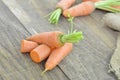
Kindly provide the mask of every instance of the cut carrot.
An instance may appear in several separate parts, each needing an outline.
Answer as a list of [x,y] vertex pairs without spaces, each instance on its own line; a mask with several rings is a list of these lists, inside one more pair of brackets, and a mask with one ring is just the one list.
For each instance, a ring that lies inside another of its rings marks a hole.
[[68,9],[64,10],[63,14],[65,17],[69,17],[73,16],[74,17],[79,16],[83,16],[88,15],[94,11],[95,9],[94,3],[90,1],[85,1],[87,2],[83,2],[79,4]]
[[35,62],[38,63],[45,59],[49,56],[51,50],[50,49],[47,45],[42,44],[40,45],[31,51],[30,54],[31,59]]
[[52,51],[52,52],[48,58],[47,62],[45,64],[45,69],[42,74],[49,70],[51,70],[57,66],[63,59],[64,58],[72,51],[73,45],[72,43],[65,43],[64,46],[63,46]]
[[58,31],[54,31],[50,32],[45,32],[31,36],[32,37],[27,38],[27,40],[30,40],[36,42],[40,44],[43,43],[41,44],[46,44],[47,45],[52,49],[60,47],[64,45],[64,43],[68,42],[69,43],[73,43],[78,42],[78,41],[83,39],[83,37],[82,32],[74,32],[70,34],[63,34],[62,32]]
[[31,51],[39,45],[37,43],[32,41],[22,40],[21,43],[21,52],[25,53],[26,52],[30,52]]
[[50,17],[48,21],[53,24],[57,24],[61,15],[63,10],[68,9],[71,5],[75,3],[76,0],[61,0],[57,3],[56,8],[56,9],[47,16],[51,16]]

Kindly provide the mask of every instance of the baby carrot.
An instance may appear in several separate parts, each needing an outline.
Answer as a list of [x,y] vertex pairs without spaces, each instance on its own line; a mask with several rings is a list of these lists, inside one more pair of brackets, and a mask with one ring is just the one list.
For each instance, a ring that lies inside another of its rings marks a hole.
[[61,15],[63,10],[68,9],[71,5],[75,3],[76,0],[61,0],[57,3],[56,8],[56,9],[47,16],[51,16],[50,17],[48,21],[53,24],[57,24],[59,20],[60,16]]
[[91,14],[96,8],[99,9],[100,9],[112,12],[120,12],[120,10],[112,7],[113,6],[119,6],[120,4],[120,0],[103,0],[96,2],[95,3],[89,0],[90,1],[86,1],[79,4],[70,8],[63,11],[63,15],[66,17],[69,17],[70,19],[70,17],[83,16]]
[[73,45],[72,43],[65,43],[64,46],[60,47],[61,48],[54,49],[48,58],[47,62],[45,64],[45,69],[42,73],[43,75],[46,71],[51,70],[57,66],[63,59],[64,58],[72,51]]
[[51,49],[57,48],[62,46],[65,45],[63,44],[67,42],[70,43],[74,43],[79,41],[79,40],[83,39],[83,37],[82,32],[75,32],[68,34],[63,34],[62,32],[58,31],[53,31],[49,32],[45,32],[34,35],[26,39],[29,40],[42,44],[40,43],[48,45]]
[[83,16],[88,15],[94,11],[95,9],[94,3],[90,1],[85,1],[87,2],[83,2],[77,5],[63,11],[63,15],[66,17],[72,17],[70,16],[74,17],[79,16]]
[[75,3],[76,0],[61,0],[57,3],[56,8],[61,8],[63,10],[67,9],[74,3]]
[[99,9],[111,12],[115,13],[120,12],[120,9],[118,9],[112,6],[120,6],[120,0],[100,0],[102,1],[95,2],[95,6],[98,10]]
[[86,1],[91,1],[95,2],[102,1],[100,0],[83,0],[83,2]]
[[83,2],[88,1],[97,2],[102,0],[82,0]]
[[120,6],[111,6],[114,8],[120,9]]
[[32,41],[22,40],[21,43],[21,52],[25,53],[26,52],[30,52],[31,51],[39,45],[37,43]]
[[31,51],[30,54],[31,59],[35,62],[38,63],[45,59],[49,56],[51,50],[50,49],[47,45],[43,44],[40,45]]

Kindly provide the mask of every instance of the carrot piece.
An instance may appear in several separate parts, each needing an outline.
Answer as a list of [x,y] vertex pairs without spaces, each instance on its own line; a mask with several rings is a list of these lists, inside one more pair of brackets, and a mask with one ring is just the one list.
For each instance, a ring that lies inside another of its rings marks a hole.
[[82,32],[74,32],[70,34],[63,34],[62,32],[58,31],[54,31],[50,32],[45,32],[34,35],[26,39],[29,40],[39,43],[46,44],[47,45],[52,49],[60,47],[64,45],[64,43],[69,42],[69,43],[73,43],[77,42],[82,39],[83,39],[83,37]]
[[120,9],[120,6],[111,6],[114,8]]
[[61,8],[63,10],[68,9],[71,5],[75,3],[76,0],[61,0],[57,3],[56,8]]
[[48,58],[47,62],[45,64],[45,69],[42,73],[42,74],[49,70],[51,70],[57,66],[63,59],[64,58],[72,51],[73,45],[72,43],[65,43],[67,44],[63,44],[65,45],[63,46],[52,51],[52,52]]
[[63,33],[58,31],[55,31],[51,32],[45,32],[31,36],[32,37],[27,38],[27,40],[30,40],[38,43],[42,43],[47,45],[52,49],[55,47],[61,47],[63,44],[58,40],[59,38]]
[[73,17],[79,16],[83,16],[88,15],[94,11],[95,9],[94,3],[90,1],[85,1],[87,2],[83,2],[77,5],[63,11],[63,15],[66,17],[74,16]]
[[47,45],[43,44],[40,45],[31,51],[30,54],[31,59],[35,62],[38,63],[45,59],[49,56],[51,50],[50,49]]
[[115,13],[120,12],[120,9],[113,7],[116,6],[120,6],[120,0],[100,0],[102,1],[95,2],[95,6],[98,10],[99,9],[111,12]]
[[49,22],[53,24],[57,24],[61,15],[63,10],[67,9],[72,5],[74,4],[76,0],[60,0],[56,5],[56,9],[47,16],[50,16],[48,20]]
[[97,2],[102,0],[82,0],[83,2],[88,1]]
[[37,43],[32,41],[22,40],[21,43],[21,52],[25,53],[26,52],[30,52],[31,51],[39,45]]

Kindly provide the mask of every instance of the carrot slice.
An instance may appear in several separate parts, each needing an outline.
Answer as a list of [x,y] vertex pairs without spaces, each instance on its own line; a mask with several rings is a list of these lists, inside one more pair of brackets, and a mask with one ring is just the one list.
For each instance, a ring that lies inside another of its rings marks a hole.
[[31,51],[39,45],[37,43],[32,41],[22,40],[21,43],[21,52],[25,53],[26,52],[30,52]]
[[35,62],[38,63],[45,59],[49,56],[51,50],[50,49],[47,45],[43,44],[40,45],[31,51],[30,54],[31,59]]

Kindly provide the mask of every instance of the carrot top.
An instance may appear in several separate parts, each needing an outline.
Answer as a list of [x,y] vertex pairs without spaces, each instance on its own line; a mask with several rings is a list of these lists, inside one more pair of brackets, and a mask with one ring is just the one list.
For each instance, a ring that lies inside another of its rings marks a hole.
[[66,34],[61,35],[60,40],[62,43],[75,43],[83,39],[84,38],[82,32],[73,31],[72,33]]
[[50,16],[48,20],[49,22],[53,24],[57,24],[59,20],[60,16],[62,13],[62,9],[60,8],[56,8],[54,11],[47,15]]
[[120,6],[120,0],[103,0],[105,1],[100,1],[95,3],[95,6],[96,8],[108,11],[113,12],[113,13],[120,12],[120,9],[118,9],[111,6]]

